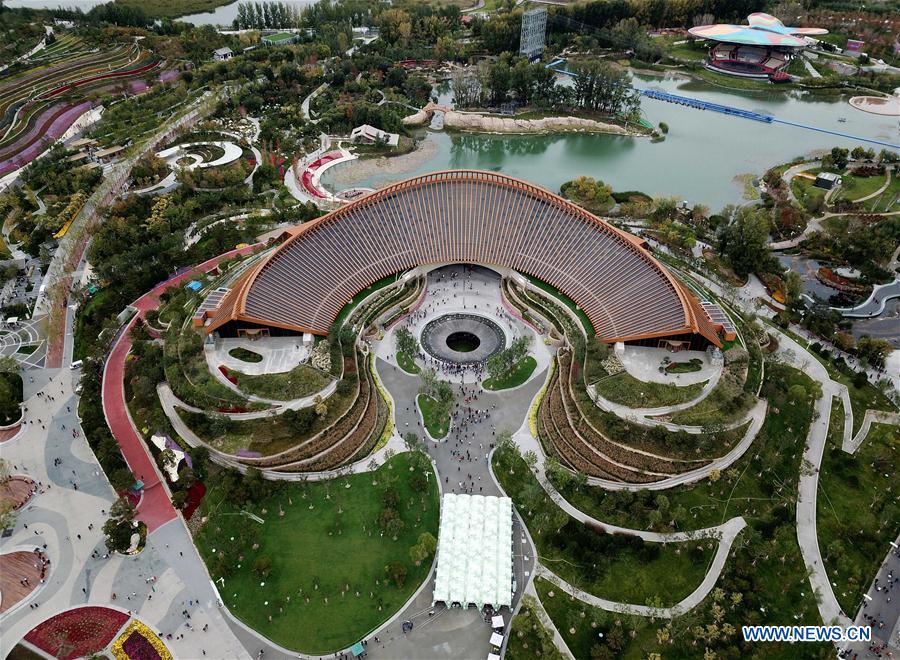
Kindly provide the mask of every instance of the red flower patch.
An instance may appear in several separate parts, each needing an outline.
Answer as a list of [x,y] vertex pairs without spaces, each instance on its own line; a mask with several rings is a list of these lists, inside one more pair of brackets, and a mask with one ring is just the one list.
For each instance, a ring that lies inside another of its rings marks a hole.
[[74,609],[63,612],[43,622],[31,630],[25,637],[27,641],[47,653],[60,660],[72,660],[92,654],[106,647],[130,618],[127,614],[104,607],[89,606]]

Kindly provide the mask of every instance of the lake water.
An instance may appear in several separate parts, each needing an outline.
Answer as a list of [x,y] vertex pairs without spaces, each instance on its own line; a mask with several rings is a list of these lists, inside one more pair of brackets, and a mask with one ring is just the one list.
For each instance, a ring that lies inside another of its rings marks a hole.
[[[177,20],[191,23],[195,25],[205,25],[210,24],[231,27],[233,21],[237,15],[237,5],[249,2],[253,0],[240,0],[230,4],[222,6],[211,12],[205,12],[181,17]],[[25,7],[34,9],[49,8],[79,8],[86,12],[97,5],[111,0],[5,0],[5,6],[12,8]],[[301,8],[314,4],[315,0],[279,0],[285,4]]]
[[[233,21],[237,16],[238,4],[250,4],[253,0],[241,0],[230,4],[221,6],[210,12],[206,12],[180,17],[178,20],[198,25],[218,25],[231,27]],[[279,0],[284,4],[301,9],[314,3],[317,0]]]
[[[649,139],[578,133],[538,136],[480,135],[429,132],[427,139],[435,142],[436,150],[432,158],[402,175],[378,173],[357,184],[378,188],[391,181],[441,169],[470,168],[498,171],[536,183],[555,192],[563,182],[585,174],[610,183],[616,190],[640,190],[654,196],[673,196],[717,209],[729,203],[742,203],[743,187],[734,177],[747,173],[760,174],[767,168],[813,151],[838,146],[853,147],[864,143],[788,126],[763,123],[644,98],[641,104],[646,118],[653,123],[666,122],[670,128],[666,141],[653,144]],[[856,110],[846,102],[847,97],[824,99],[799,91],[774,90],[762,92],[735,91],[680,77],[653,78],[635,77],[636,85],[765,113],[787,120],[893,143],[898,141],[897,118],[881,117]],[[449,101],[450,92],[439,89],[440,101]],[[333,175],[326,171],[322,181],[329,186]]]
[[71,8],[76,9],[80,9],[86,12],[95,6],[110,0],[5,0],[4,5],[9,8],[51,9],[62,8],[67,9]]

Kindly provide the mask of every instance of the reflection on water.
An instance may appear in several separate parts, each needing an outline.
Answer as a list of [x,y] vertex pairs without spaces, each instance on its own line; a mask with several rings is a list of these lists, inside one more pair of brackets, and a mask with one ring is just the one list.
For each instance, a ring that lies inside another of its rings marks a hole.
[[[579,133],[536,136],[478,135],[435,133],[428,134],[437,149],[428,161],[402,173],[389,176],[379,172],[358,184],[377,188],[393,181],[441,169],[472,168],[501,171],[555,191],[566,181],[585,174],[605,181],[618,190],[642,190],[653,196],[672,196],[718,210],[726,204],[743,202],[743,186],[733,179],[743,173],[760,173],[772,166],[816,150],[825,150],[835,146],[856,147],[857,141],[777,124],[772,125],[644,98],[642,106],[646,118],[654,124],[665,121],[671,129],[664,142],[653,144],[650,139]],[[648,87],[774,115],[784,119],[876,139],[896,141],[896,120],[856,111],[846,103],[846,97],[822,97],[799,91],[732,91],[702,82],[673,76],[662,78],[636,75],[636,86]],[[452,91],[447,83],[435,88],[441,104],[452,101]],[[330,186],[331,179],[327,171],[323,182]]]
[[[204,12],[186,16],[178,19],[178,20],[198,25],[221,25],[230,27],[237,16],[237,8],[239,4],[249,4],[254,0],[240,0],[230,4],[218,7],[213,12]],[[301,9],[309,5],[314,4],[316,0],[279,0],[284,4]]]
[[851,306],[856,304],[856,298],[851,298],[835,289],[823,284],[816,278],[816,274],[821,264],[815,260],[801,255],[791,255],[779,254],[778,259],[783,266],[800,274],[803,281],[803,292],[833,306]]

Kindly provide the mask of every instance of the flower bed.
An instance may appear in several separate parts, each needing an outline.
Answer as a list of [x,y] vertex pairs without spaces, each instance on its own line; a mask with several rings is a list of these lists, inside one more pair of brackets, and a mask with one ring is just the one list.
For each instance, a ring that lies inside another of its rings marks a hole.
[[116,660],[172,660],[172,655],[155,632],[140,621],[133,620],[112,645],[111,649]]
[[72,660],[93,654],[106,647],[130,617],[125,613],[105,607],[88,606],[65,611],[41,623],[25,635],[25,640],[59,660]]

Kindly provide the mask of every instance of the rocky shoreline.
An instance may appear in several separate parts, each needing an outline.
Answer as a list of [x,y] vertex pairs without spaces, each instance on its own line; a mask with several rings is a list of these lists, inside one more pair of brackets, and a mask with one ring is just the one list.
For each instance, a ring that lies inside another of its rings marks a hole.
[[[468,113],[449,110],[444,113],[444,128],[468,132],[503,134],[541,134],[559,132],[588,132],[630,136],[636,136],[641,134],[613,124],[590,119],[567,116],[560,116],[537,119],[518,119],[514,117],[500,117],[483,115],[478,113]],[[410,126],[422,125],[431,119],[433,110],[426,108],[404,118],[403,123]]]

